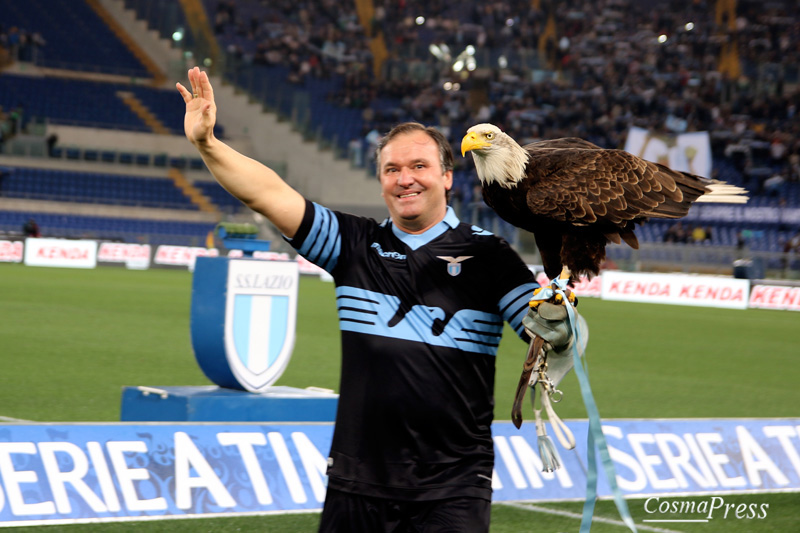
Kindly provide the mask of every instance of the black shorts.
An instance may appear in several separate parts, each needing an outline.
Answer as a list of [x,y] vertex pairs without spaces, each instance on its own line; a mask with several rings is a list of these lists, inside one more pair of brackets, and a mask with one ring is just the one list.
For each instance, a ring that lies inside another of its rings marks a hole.
[[321,533],[485,533],[489,530],[491,507],[491,502],[480,498],[460,497],[440,500],[420,501],[400,501],[348,493],[329,488],[326,495],[319,531]]

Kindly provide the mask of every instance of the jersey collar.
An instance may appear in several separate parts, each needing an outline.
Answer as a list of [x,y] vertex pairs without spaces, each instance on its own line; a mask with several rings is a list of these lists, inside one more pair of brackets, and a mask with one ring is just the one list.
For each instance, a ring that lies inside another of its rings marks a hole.
[[419,234],[413,234],[407,233],[391,224],[391,229],[395,236],[399,239],[407,246],[413,250],[425,245],[441,235],[447,230],[456,228],[460,222],[452,207],[447,206],[444,219],[424,232]]

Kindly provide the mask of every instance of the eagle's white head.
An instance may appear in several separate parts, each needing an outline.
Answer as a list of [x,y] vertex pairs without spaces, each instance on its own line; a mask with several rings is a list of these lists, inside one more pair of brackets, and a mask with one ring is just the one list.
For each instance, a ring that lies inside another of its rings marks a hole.
[[509,136],[500,130],[497,126],[487,123],[475,125],[469,128],[461,143],[462,157],[468,151],[472,151],[478,176],[482,184],[486,185],[495,182],[504,187],[509,188],[515,187],[526,175],[526,167],[529,156],[528,152]]

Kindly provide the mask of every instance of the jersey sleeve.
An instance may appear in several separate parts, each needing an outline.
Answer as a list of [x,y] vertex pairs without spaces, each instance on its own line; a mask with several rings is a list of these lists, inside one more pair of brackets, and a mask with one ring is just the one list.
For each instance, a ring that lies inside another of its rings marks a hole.
[[341,253],[342,239],[339,219],[336,213],[331,210],[306,199],[306,206],[304,216],[300,226],[293,239],[285,238],[290,245],[303,257],[330,273],[335,269]]
[[335,276],[335,270],[345,268],[353,258],[355,249],[366,239],[370,239],[372,233],[377,226],[374,220],[368,218],[335,211],[311,201],[307,200],[303,219],[298,230],[293,238],[284,238],[301,256]]
[[534,290],[540,286],[536,281],[532,272],[517,254],[507,243],[503,242],[499,251],[498,263],[505,266],[500,283],[500,296],[498,306],[502,317],[522,340],[528,343],[529,339],[525,332],[522,320],[528,312],[530,299]]

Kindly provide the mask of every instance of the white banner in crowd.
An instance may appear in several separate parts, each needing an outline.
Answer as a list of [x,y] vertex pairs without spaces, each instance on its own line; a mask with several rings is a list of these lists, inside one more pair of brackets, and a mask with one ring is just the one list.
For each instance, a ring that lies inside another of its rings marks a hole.
[[624,150],[649,161],[665,165],[673,169],[711,178],[712,166],[712,158],[709,134],[705,132],[684,133],[676,135],[666,135],[634,127],[629,130]]
[[736,205],[693,204],[685,220],[712,223],[726,222],[737,223],[767,223],[771,224],[782,223],[789,225],[795,225],[800,224],[800,208],[762,207],[756,207]]
[[22,241],[16,241],[0,240],[0,262],[13,262],[18,263],[23,261],[23,251],[24,247]]
[[27,238],[25,242],[24,263],[29,266],[39,266],[73,268],[84,268],[91,269],[96,267],[98,242],[91,240],[78,240],[43,238]]
[[[327,484],[326,461],[333,431],[333,424],[136,424],[3,425],[0,443],[0,526],[154,519],[321,510]],[[722,519],[723,494],[800,490],[800,419],[608,420],[602,425],[617,472],[617,483],[625,495],[651,498],[641,503],[652,518],[671,518],[658,510],[657,496],[698,495],[708,498],[699,519]],[[584,499],[587,421],[567,421],[579,444],[574,452],[557,447],[564,468],[551,473],[542,472],[535,427],[528,423],[518,430],[509,422],[495,422],[492,428],[496,457],[492,483],[494,501],[550,501]],[[769,515],[769,497],[765,494],[751,519],[766,519]],[[604,476],[599,477],[598,495],[611,495]]]

